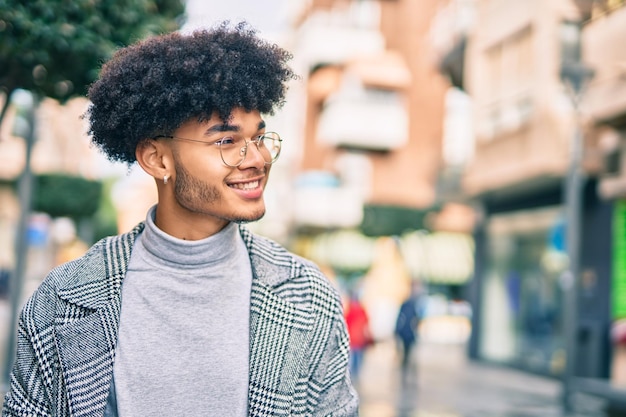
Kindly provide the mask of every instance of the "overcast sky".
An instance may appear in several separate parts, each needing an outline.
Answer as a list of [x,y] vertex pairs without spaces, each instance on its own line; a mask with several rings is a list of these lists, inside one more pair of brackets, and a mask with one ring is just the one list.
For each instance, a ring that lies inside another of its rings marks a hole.
[[289,1],[296,4],[298,0],[186,0],[187,22],[183,28],[185,32],[204,27],[211,27],[223,20],[230,20],[234,23],[245,19],[262,34],[271,36],[273,32],[279,31],[285,27],[288,13]]

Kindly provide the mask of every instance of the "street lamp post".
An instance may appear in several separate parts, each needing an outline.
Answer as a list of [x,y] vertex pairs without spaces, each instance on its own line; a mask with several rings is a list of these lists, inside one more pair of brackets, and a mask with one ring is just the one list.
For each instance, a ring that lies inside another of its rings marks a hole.
[[26,235],[31,206],[33,183],[33,176],[31,168],[31,157],[33,145],[35,141],[35,111],[37,104],[37,99],[29,92],[21,90],[15,92],[13,101],[18,110],[18,115],[16,119],[15,134],[22,137],[26,143],[25,166],[18,183],[18,194],[21,210],[16,232],[15,243],[15,266],[9,282],[10,302],[10,321],[5,354],[4,373],[2,377],[3,390],[7,390],[10,383],[10,374],[15,356],[15,351],[18,315],[21,301],[25,276],[27,251],[28,245]]
[[562,395],[563,407],[566,412],[573,411],[572,398],[577,356],[579,276],[580,278],[580,250],[581,224],[583,203],[582,196],[584,186],[582,167],[584,144],[580,113],[580,103],[584,88],[593,75],[594,71],[581,62],[580,47],[580,22],[563,22],[562,27],[562,53],[561,78],[564,84],[568,87],[574,110],[574,132],[570,148],[569,164],[564,186],[567,229],[566,238],[566,245],[569,262],[562,284],[564,295],[564,305],[563,324],[565,341],[566,361],[563,377],[563,391]]

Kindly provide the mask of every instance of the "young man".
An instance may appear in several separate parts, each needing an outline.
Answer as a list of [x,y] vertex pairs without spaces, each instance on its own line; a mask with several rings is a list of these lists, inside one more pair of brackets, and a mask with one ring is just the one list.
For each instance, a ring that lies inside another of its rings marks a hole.
[[292,254],[274,242],[252,234],[242,223],[259,220],[265,212],[263,194],[272,162],[279,156],[281,141],[278,134],[267,131],[261,114],[271,114],[283,103],[287,81],[295,77],[286,63],[291,57],[287,52],[258,38],[244,23],[234,28],[226,24],[186,36],[178,33],[152,38],[116,52],[88,93],[92,104],[87,112],[93,141],[113,160],[139,164],[157,182],[158,202],[132,232],[97,242],[84,257],[54,269],[27,303],[21,315],[16,360],[2,414],[12,416],[357,416],[357,397],[348,376],[348,339],[339,295],[315,265]]

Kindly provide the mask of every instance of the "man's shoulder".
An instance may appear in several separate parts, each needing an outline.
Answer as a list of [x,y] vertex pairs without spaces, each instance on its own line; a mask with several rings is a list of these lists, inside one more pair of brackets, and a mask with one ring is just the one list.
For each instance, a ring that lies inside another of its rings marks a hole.
[[96,242],[81,256],[73,260],[59,265],[52,269],[44,281],[51,281],[57,285],[62,286],[66,284],[71,285],[72,281],[78,279],[89,279],[97,277],[107,268],[113,267],[125,257],[129,256],[134,238],[133,232],[126,233],[105,237]]
[[58,265],[51,269],[42,282],[40,289],[53,288],[62,288],[76,278],[82,276],[81,271],[87,268],[91,269],[94,264],[99,264],[103,257],[102,250],[104,241],[98,241],[89,248],[84,254],[79,257],[64,263]]
[[115,270],[124,268],[125,260],[130,254],[133,239],[138,232],[134,230],[131,232],[103,238],[95,243],[81,256],[52,268],[32,295],[31,300],[33,307],[47,304],[58,297],[61,292],[102,281]]
[[87,269],[84,267],[86,263],[94,264],[93,260],[94,256],[98,256],[100,241],[88,249],[85,254],[73,260],[58,265],[51,269],[38,286],[29,297],[22,311],[21,317],[27,323],[31,323],[31,328],[44,329],[53,324],[57,308],[56,307],[61,300],[60,294],[64,288],[74,285],[77,280],[85,276],[81,271]]
[[275,266],[289,269],[293,272],[293,268],[312,268],[312,272],[319,269],[315,263],[292,252],[276,241],[267,237],[257,234],[253,232],[245,226],[240,226],[240,232],[250,255],[253,260],[257,258],[262,261],[268,262]]
[[334,302],[340,299],[339,292],[315,262],[292,252],[276,241],[254,233],[247,229],[242,227],[242,235],[250,253],[253,267],[265,282],[280,292],[281,290],[294,292],[305,291],[313,298],[330,298]]

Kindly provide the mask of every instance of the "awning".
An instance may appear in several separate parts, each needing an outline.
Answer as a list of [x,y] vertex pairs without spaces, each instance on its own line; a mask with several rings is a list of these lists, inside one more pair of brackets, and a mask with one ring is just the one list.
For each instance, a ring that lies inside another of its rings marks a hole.
[[400,237],[400,245],[403,256],[412,276],[420,278],[429,283],[448,284],[463,284],[472,278],[474,270],[474,242],[471,235],[459,233],[437,232],[428,234],[421,232],[413,232]]

